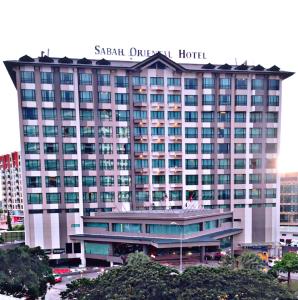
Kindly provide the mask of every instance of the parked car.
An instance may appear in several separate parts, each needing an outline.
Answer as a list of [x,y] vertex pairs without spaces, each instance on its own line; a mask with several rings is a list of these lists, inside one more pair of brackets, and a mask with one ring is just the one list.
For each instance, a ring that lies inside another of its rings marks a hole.
[[275,264],[278,260],[279,262],[279,259],[278,258],[270,257],[268,259],[268,267],[272,268]]
[[62,281],[62,277],[58,274],[53,274],[55,283],[63,282]]

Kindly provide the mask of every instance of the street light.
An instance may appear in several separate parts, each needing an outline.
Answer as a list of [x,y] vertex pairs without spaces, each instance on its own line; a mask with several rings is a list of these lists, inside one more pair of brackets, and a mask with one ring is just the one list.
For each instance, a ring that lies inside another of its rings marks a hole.
[[180,263],[179,272],[182,273],[183,271],[183,267],[182,252],[182,229],[183,229],[182,225],[175,222],[172,222],[169,224],[174,225],[178,225],[180,229]]

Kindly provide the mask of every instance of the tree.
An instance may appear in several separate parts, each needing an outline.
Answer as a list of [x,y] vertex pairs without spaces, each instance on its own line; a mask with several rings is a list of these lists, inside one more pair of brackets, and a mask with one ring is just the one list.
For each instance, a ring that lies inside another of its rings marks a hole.
[[291,277],[291,273],[294,272],[298,272],[298,254],[290,252],[284,255],[281,260],[276,262],[272,269],[275,271],[278,271],[285,272],[289,275],[287,277],[288,279],[288,284],[290,283]]
[[14,249],[10,249],[5,251],[0,250],[0,294],[11,295],[17,297],[26,297],[26,299],[35,299],[41,296],[44,296],[47,290],[47,284],[50,283],[50,284],[54,283],[54,278],[52,274],[52,271],[48,264],[48,257],[40,247],[34,248],[30,248],[26,246],[22,246]]
[[259,256],[252,252],[244,252],[243,254],[239,256],[237,260],[238,262],[238,267],[240,268],[254,270],[260,270],[264,265],[264,264]]
[[136,266],[140,265],[144,263],[147,263],[151,261],[149,257],[142,252],[138,252],[138,251],[134,253],[131,253],[128,255],[126,264],[132,266]]
[[24,231],[24,225],[16,225],[11,229],[14,231]]
[[7,221],[8,231],[12,231],[12,227],[11,220],[10,211],[8,211],[7,214]]

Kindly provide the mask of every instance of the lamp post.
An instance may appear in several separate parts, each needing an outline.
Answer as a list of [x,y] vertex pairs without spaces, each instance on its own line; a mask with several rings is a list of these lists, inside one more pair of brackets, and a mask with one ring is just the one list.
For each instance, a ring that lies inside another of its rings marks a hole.
[[178,225],[180,229],[180,264],[179,269],[180,275],[183,271],[183,264],[182,253],[183,255],[182,248],[183,250],[182,245],[183,241],[182,240],[182,236],[183,230],[182,232],[183,228],[182,225],[175,222],[172,222],[169,224],[174,225]]

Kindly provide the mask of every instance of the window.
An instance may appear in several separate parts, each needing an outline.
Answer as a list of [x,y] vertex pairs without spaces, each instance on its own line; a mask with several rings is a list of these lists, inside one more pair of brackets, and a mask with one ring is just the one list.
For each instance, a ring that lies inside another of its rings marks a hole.
[[218,146],[218,153],[223,153],[225,154],[230,153],[230,144],[228,143],[219,143]]
[[202,190],[202,200],[214,200],[214,191],[212,190]]
[[59,193],[46,193],[46,200],[47,204],[57,204],[61,203],[61,194]]
[[201,145],[202,149],[201,147],[202,154],[210,154],[214,152],[214,144],[212,143],[202,143]]
[[164,201],[166,197],[166,195],[164,191],[153,191],[152,194],[152,200],[155,201]]
[[185,106],[197,106],[198,104],[198,99],[197,95],[185,95]]
[[60,176],[45,176],[46,187],[60,187]]
[[25,160],[25,164],[27,172],[28,171],[40,171],[40,160]]
[[[148,150],[148,145],[147,143],[141,144],[143,143],[135,143],[134,148],[136,153],[137,152],[147,152]],[[152,149],[152,151],[155,151],[157,150],[153,150],[153,148]],[[152,147],[155,147],[153,145],[152,145]]]
[[255,90],[260,90],[264,89],[264,83],[263,79],[253,79],[252,82],[252,89]]
[[244,112],[235,112],[235,122],[241,123],[245,123],[246,121],[246,113]]
[[[97,193],[95,192],[83,192],[83,202],[88,203],[96,203],[97,201]],[[90,223],[93,224],[95,223]],[[86,227],[88,227],[87,225]],[[85,227],[85,224],[84,225]]]
[[130,176],[126,175],[121,175],[117,177],[118,186],[129,186],[131,182],[131,180]]
[[76,116],[75,109],[62,109],[61,112],[62,120],[75,120],[76,118]]
[[198,175],[186,175],[186,185],[198,185]]
[[188,138],[197,138],[198,136],[198,129],[195,127],[186,127],[185,130],[185,137]]
[[230,122],[230,114],[231,116],[230,112],[222,111],[221,111],[217,113],[218,122]]
[[202,169],[213,169],[214,167],[214,159],[202,159]]
[[165,168],[165,160],[163,159],[152,159],[152,168]]
[[141,233],[142,231],[142,225],[140,224],[132,224],[124,223],[120,223],[118,224],[112,224],[112,231],[115,232],[126,232]]
[[215,79],[211,77],[212,78],[208,77],[203,77],[203,89],[214,89],[215,87]]
[[94,117],[93,110],[91,109],[80,109],[80,120],[83,121],[90,121],[94,119]]
[[262,112],[250,112],[250,122],[254,123],[261,122],[262,122]]
[[138,111],[134,111],[134,119],[146,120],[147,118],[147,111],[142,111],[136,110]]
[[180,127],[168,127],[168,136],[181,136],[182,134],[182,128]]
[[134,76],[132,78],[132,82],[133,86],[146,86],[147,84],[147,79],[146,77]]
[[86,73],[79,73],[79,84],[82,85],[91,85],[92,83],[92,74]]
[[182,191],[180,190],[176,190],[174,191],[169,191],[169,200],[172,201],[182,201]]
[[35,83],[35,81],[34,72],[32,71],[21,71],[21,82],[24,83]]
[[42,118],[45,120],[55,120],[56,118],[56,109],[54,108],[42,108]]
[[136,159],[135,162],[135,168],[138,169],[148,168],[148,160],[146,159]]
[[78,177],[76,176],[64,176],[64,186],[67,187],[78,187]]
[[230,128],[218,128],[218,138],[229,138],[230,136]]
[[152,175],[152,184],[165,184],[165,175]]
[[180,143],[169,143],[168,146],[168,151],[171,152],[178,152],[182,151],[182,144]]
[[260,143],[251,143],[250,146],[250,153],[262,153],[262,144]]
[[148,128],[146,127],[141,127],[135,126],[134,129],[134,136],[138,137],[142,136],[140,137],[148,135]]
[[177,184],[182,183],[182,175],[169,175],[169,183],[172,184]]
[[230,184],[230,174],[219,174],[218,177],[218,184]]
[[180,159],[169,159],[168,162],[168,167],[171,168],[181,168],[182,166],[182,160]]
[[[119,138],[126,138],[130,137],[130,128],[128,127],[116,127],[116,137]],[[112,130],[112,127],[108,127],[111,128]],[[111,133],[110,137],[112,135]]]
[[82,176],[82,183],[83,187],[92,187],[96,186],[96,176]]
[[21,89],[21,97],[22,101],[34,101],[36,100],[35,91],[36,90],[30,89]]
[[150,102],[153,103],[164,103],[164,95],[162,94],[150,94]]
[[74,102],[74,92],[72,91],[61,90],[61,101],[64,102]]
[[234,137],[237,138],[245,138],[246,136],[246,128],[235,128],[234,133]]
[[126,104],[124,105],[129,104],[129,94],[127,93],[115,93],[115,103],[121,105]]
[[261,168],[262,164],[262,160],[260,159],[250,159],[249,164],[250,162],[250,166],[248,166],[252,169],[257,169]]
[[247,89],[247,79],[236,79],[236,89]]
[[234,162],[234,168],[237,169],[245,169],[246,165],[246,163],[245,159],[235,159]]
[[253,95],[251,99],[251,105],[254,106],[262,106],[263,104],[263,96],[259,95]]
[[62,136],[65,137],[76,137],[76,127],[74,126],[62,126]]
[[268,96],[268,98],[267,105],[270,106],[279,106],[279,96],[273,96],[272,95]]
[[37,137],[39,136],[39,127],[36,125],[24,125],[23,128],[23,132],[24,136]]
[[167,78],[167,85],[170,86],[181,86],[181,79],[179,78]]
[[164,78],[162,77],[150,77],[150,85],[153,86],[164,86]]
[[236,95],[235,101],[235,105],[238,106],[246,106],[247,104],[247,95]]
[[167,102],[170,103],[181,103],[181,95],[176,95],[168,94],[167,97]]
[[42,204],[42,194],[40,193],[27,193],[27,203],[30,204]]
[[210,221],[205,221],[204,224],[205,225],[204,228],[206,230],[217,228],[219,225],[219,221],[217,220],[214,220]]
[[110,75],[108,74],[99,74],[98,77],[98,82],[100,86],[110,86]]
[[230,167],[230,159],[218,159],[218,169],[229,169]]
[[95,154],[95,144],[93,143],[82,143],[81,146],[81,153],[84,154]]
[[181,120],[181,112],[179,111],[168,111],[168,120]]
[[27,188],[37,188],[42,187],[41,182],[41,177],[39,176],[27,176],[26,178]]
[[162,119],[163,121],[164,117],[164,111],[151,111],[150,114],[151,119]]
[[103,186],[114,186],[114,176],[100,176],[100,185]]
[[267,112],[266,115],[266,120],[267,122],[276,123],[278,122],[278,112]]
[[277,128],[266,128],[266,137],[269,138],[277,138]]
[[266,159],[266,168],[269,169],[273,169],[271,168],[275,169],[276,168],[276,164],[277,162],[275,158],[271,159]]
[[72,85],[73,83],[73,73],[60,73],[60,83],[62,84],[66,84],[70,85],[68,84]]
[[149,192],[147,191],[136,191],[135,196],[136,201],[138,202],[142,202],[149,201]]
[[130,144],[131,143],[117,143],[117,154],[130,154],[131,149]]
[[60,167],[59,160],[51,159],[53,160],[45,160],[45,170],[48,171],[53,171],[51,170],[55,171],[60,170]]
[[202,122],[213,122],[214,120],[214,112],[212,111],[203,111],[202,114]]
[[274,188],[267,188],[269,189],[265,189],[265,197],[268,198],[276,198],[276,189]]
[[202,103],[204,105],[215,105],[215,95],[213,94],[203,94],[203,98]]
[[204,175],[203,173],[202,178],[202,185],[210,185],[214,184],[214,175]]
[[96,170],[96,161],[91,159],[83,159],[81,162],[82,166],[82,170]]
[[111,143],[103,143],[99,144],[99,154],[113,154],[113,144]]
[[128,86],[128,76],[115,76],[115,87],[122,87],[127,88]]
[[246,144],[244,143],[235,143],[234,146],[234,153],[238,154],[242,154],[246,152]]
[[231,105],[231,95],[219,95],[219,105]]
[[185,144],[185,153],[188,154],[197,154],[198,152],[198,144],[194,143],[190,143],[192,144]]
[[147,94],[133,94],[133,102],[136,103],[147,103]]
[[229,200],[230,198],[230,190],[228,189],[224,189],[222,190],[218,190],[218,200]]
[[79,91],[79,100],[81,103],[92,102],[93,100],[93,95],[92,91]]
[[246,190],[244,189],[235,189],[234,192],[234,199],[245,199],[246,197]]
[[148,184],[149,180],[148,175],[136,175],[135,178],[135,183],[141,185]]
[[[113,134],[112,127],[108,126],[99,126],[98,129],[98,136],[101,137],[112,137]],[[121,137],[119,136],[117,135],[117,137]],[[116,128],[117,130],[119,127]],[[125,128],[128,129],[129,131],[129,128]],[[120,127],[120,128],[124,128],[122,127]]]
[[100,170],[114,170],[114,161],[111,159],[105,159],[103,160],[99,160],[99,166]]
[[130,170],[131,168],[131,160],[129,159],[118,159],[117,162],[117,169],[120,170]]
[[250,138],[262,138],[262,128],[250,128]]
[[245,184],[246,182],[246,175],[244,174],[235,174],[234,177],[234,184]]
[[64,168],[64,170],[78,170],[78,164],[77,160],[73,160],[74,159],[70,160],[63,160]]
[[[154,143],[150,145],[152,146],[152,152],[165,152],[165,144],[163,143]],[[148,151],[148,149],[145,150]],[[136,144],[135,145],[136,147]]]
[[279,90],[280,88],[280,81],[275,79],[269,79],[268,84],[268,89],[271,90]]
[[203,127],[202,130],[202,138],[213,138],[214,136],[214,128]]
[[250,192],[249,198],[250,197],[252,199],[260,199],[261,197],[261,189],[250,189],[249,193]]
[[116,110],[116,121],[124,121],[129,122],[130,120],[130,111],[128,110]]
[[197,89],[198,85],[197,79],[195,78],[184,78],[184,88],[187,89]]
[[265,182],[268,183],[276,183],[277,179],[277,175],[273,173],[271,175],[270,173],[268,174],[269,173],[265,174]]
[[249,183],[252,184],[260,184],[262,180],[261,174],[249,174]]
[[23,107],[22,110],[22,116],[24,120],[37,120],[38,118],[38,112],[36,108]]
[[67,192],[69,193],[64,193],[64,199],[65,203],[79,203],[79,193],[75,192]]
[[103,202],[114,202],[115,197],[115,193],[113,192],[100,192],[100,201]]
[[109,92],[99,92],[98,95],[98,102],[101,103],[111,103],[111,93]]
[[190,111],[185,111],[185,122],[197,122],[198,120],[198,112]]
[[55,101],[55,95],[53,90],[41,90],[41,93],[42,101],[47,102],[51,102]]
[[231,89],[231,79],[229,78],[220,78],[219,81],[220,89]]
[[165,134],[165,128],[163,127],[151,127],[151,136],[156,136],[154,135],[160,136],[164,136]]
[[59,144],[57,143],[44,143],[44,153],[47,154],[55,154],[59,153]]
[[63,143],[63,153],[66,154],[77,154],[77,144],[75,143]]
[[92,126],[81,126],[80,129],[80,136],[83,137],[94,137],[94,127]]

